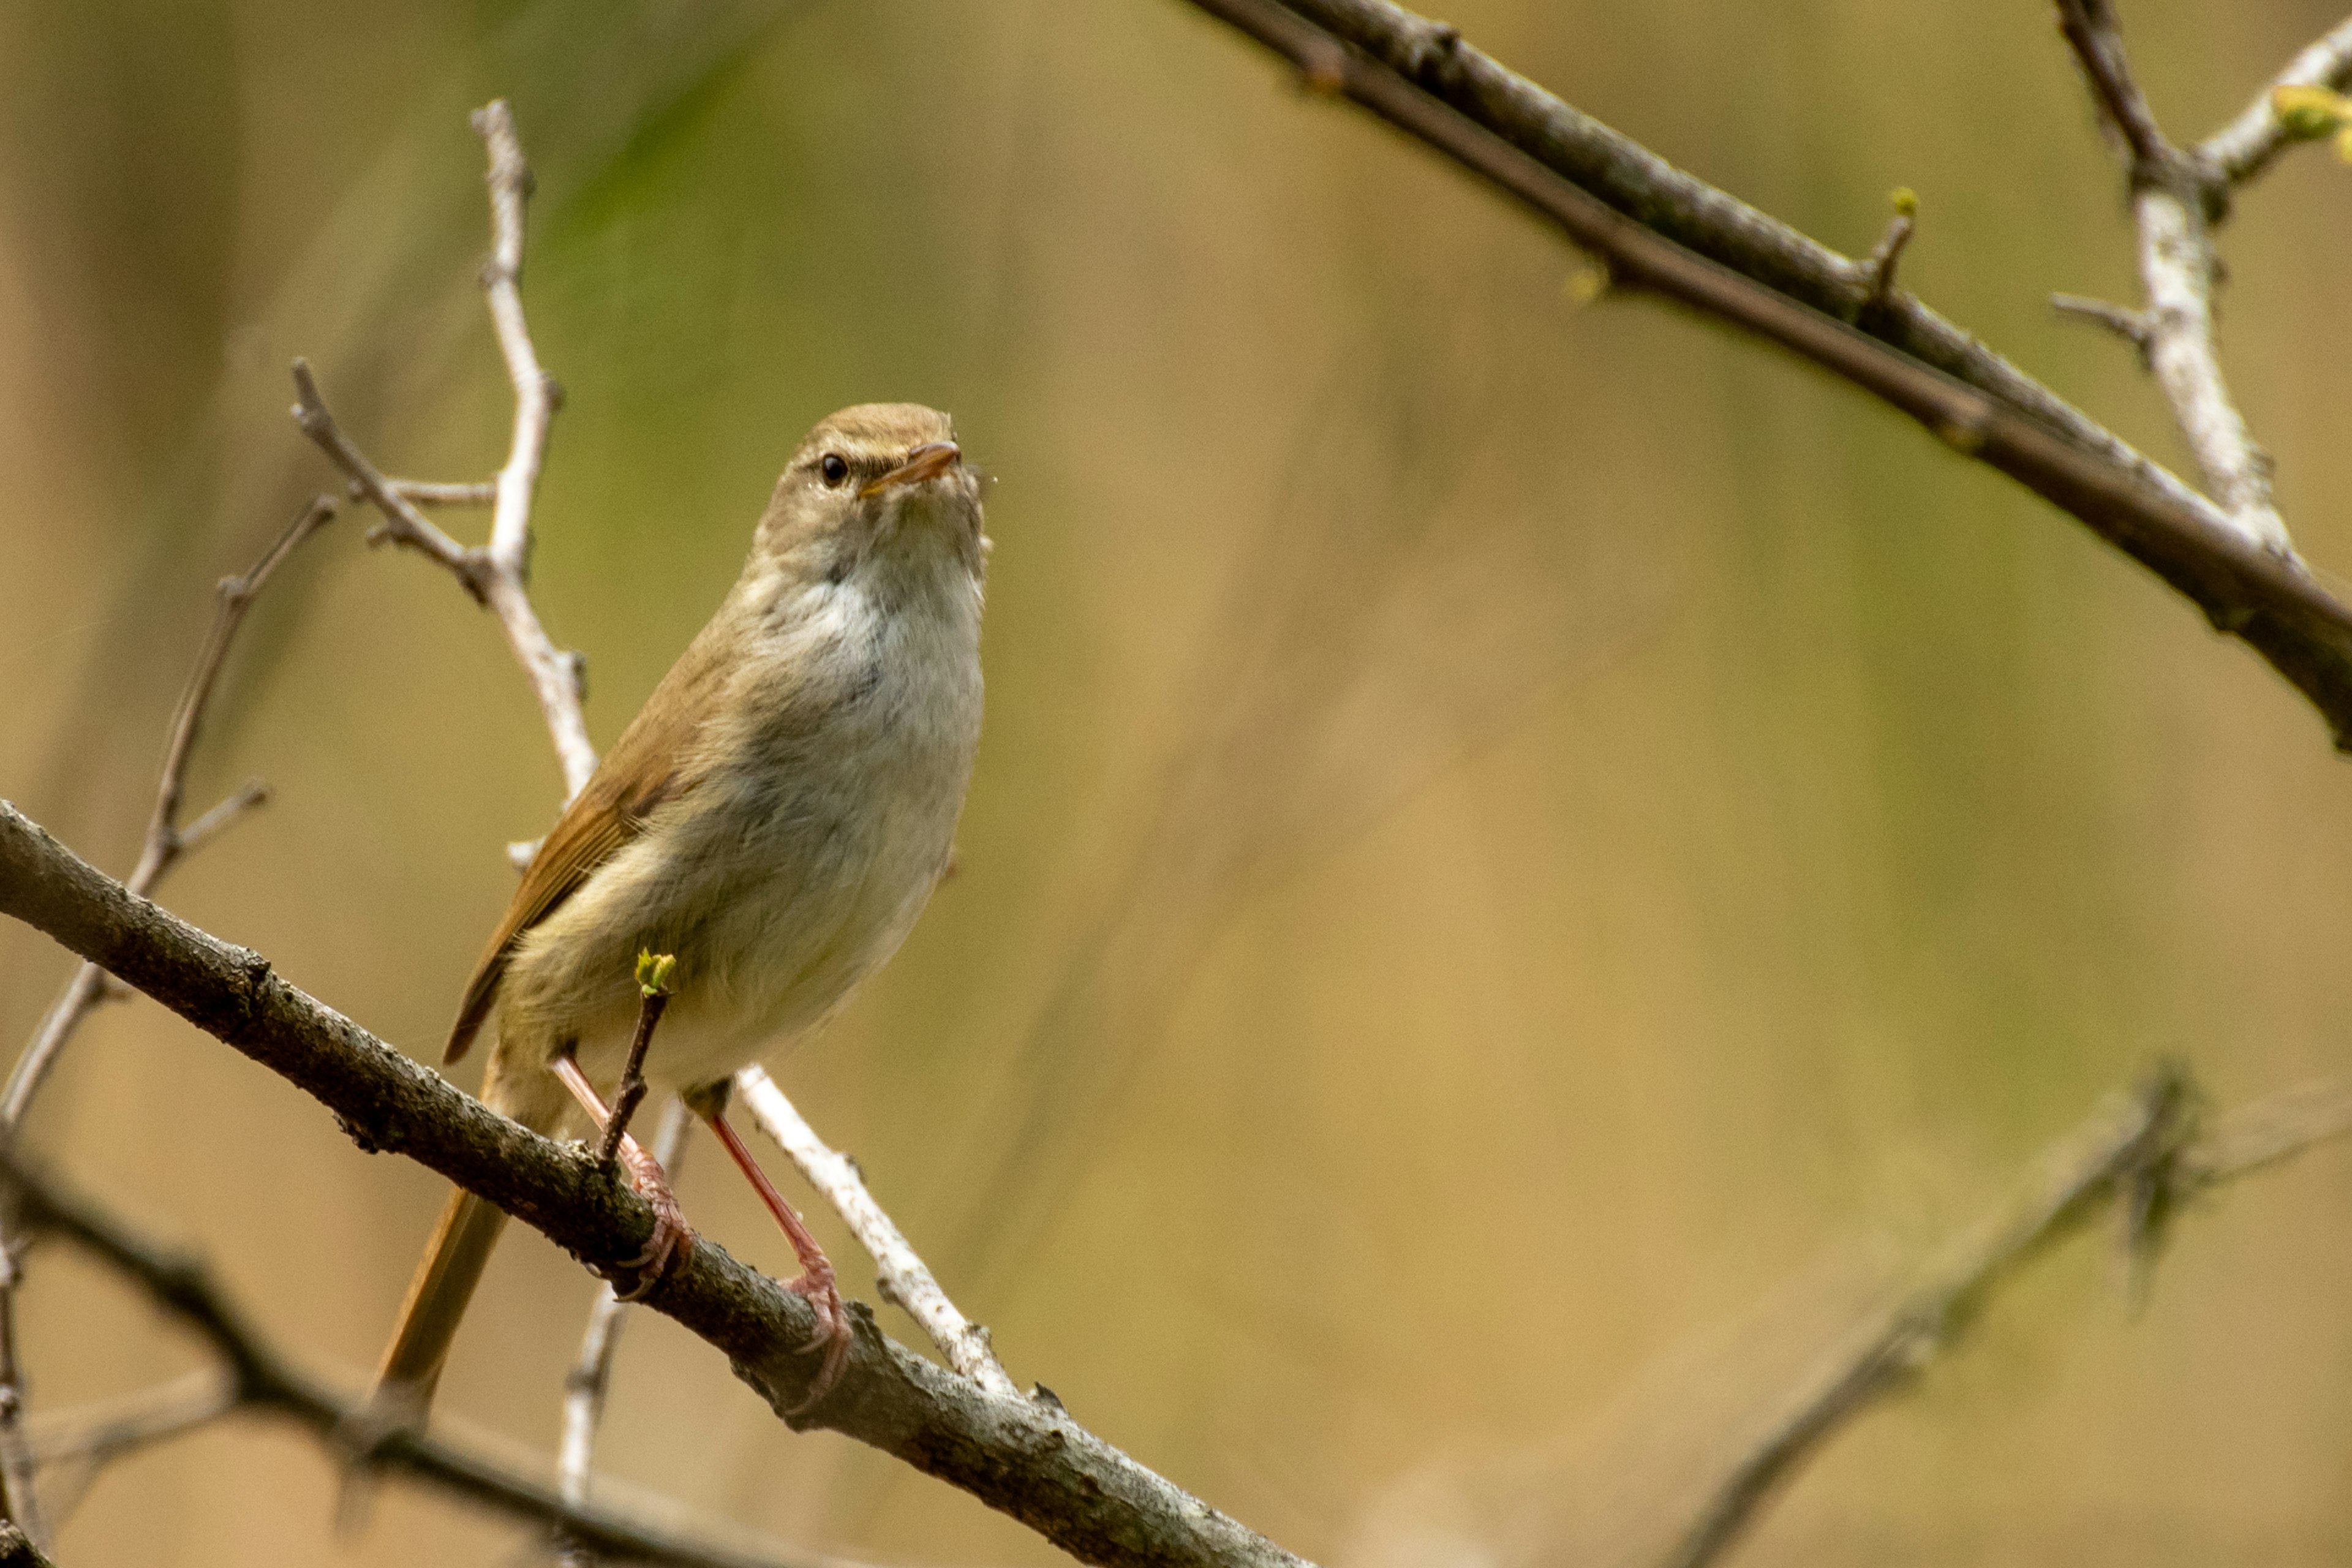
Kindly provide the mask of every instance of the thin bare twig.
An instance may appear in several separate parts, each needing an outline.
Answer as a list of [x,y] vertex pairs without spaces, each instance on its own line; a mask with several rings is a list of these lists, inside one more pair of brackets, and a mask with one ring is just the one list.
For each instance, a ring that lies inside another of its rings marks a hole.
[[1875,247],[1861,266],[1867,281],[1869,304],[1874,310],[1885,310],[1891,301],[1895,290],[1896,270],[1901,255],[1913,236],[1916,222],[1916,197],[1908,188],[1898,188],[1893,195],[1894,213]]
[[[608,1280],[598,1289],[576,1362],[564,1384],[563,1431],[558,1464],[559,1491],[567,1504],[585,1504],[589,1494],[595,1437],[610,1386],[625,1307]],[[686,1138],[693,1124],[693,1115],[682,1100],[672,1099],[665,1107],[651,1148],[654,1158],[675,1181],[679,1171]],[[558,1557],[569,1568],[583,1568],[595,1559],[583,1543],[567,1538],[559,1543]]]
[[2352,1086],[2327,1084],[2291,1090],[2241,1108],[2200,1131],[2193,1090],[2183,1075],[2167,1068],[2133,1093],[2114,1097],[2080,1127],[2042,1152],[2011,1200],[1948,1243],[1904,1292],[1816,1362],[1783,1397],[1780,1414],[1709,1494],[1667,1563],[1670,1568],[1702,1568],[1718,1559],[1789,1477],[1855,1415],[1906,1384],[1926,1363],[1948,1349],[1976,1310],[2019,1263],[2094,1218],[2109,1199],[2116,1203],[2128,1258],[2143,1268],[2162,1238],[2162,1226],[2188,1200],[2213,1186],[2352,1131]]
[[42,1501],[48,1515],[62,1523],[73,1511],[107,1465],[121,1457],[211,1425],[240,1407],[236,1382],[209,1368],[120,1399],[32,1417],[26,1424],[31,1455],[42,1472]]
[[2340,90],[2352,83],[2352,19],[2347,19],[2299,53],[2283,72],[2265,87],[2236,119],[2199,145],[2196,156],[2231,185],[2242,184],[2256,177],[2290,141],[2274,106],[2272,94],[2281,87],[2323,87]]
[[[220,581],[215,613],[171,721],[156,798],[143,837],[142,855],[126,885],[142,897],[152,891],[180,859],[268,797],[268,785],[251,780],[184,829],[180,822],[188,764],[232,643],[254,600],[284,561],[338,510],[334,501],[323,496],[312,499],[246,574]],[[0,1224],[0,1503],[37,1546],[50,1542],[32,1458],[24,1430],[24,1382],[16,1331],[16,1297],[22,1264],[19,1238]],[[18,1127],[64,1048],[91,1008],[109,996],[106,976],[99,966],[85,962],[75,973],[14,1065],[0,1095],[0,1137]]]
[[[387,479],[332,419],[305,361],[295,361],[296,421],[384,518],[381,536],[425,553],[451,572],[474,597],[495,613],[514,655],[530,680],[564,775],[567,800],[585,785],[598,760],[581,711],[583,670],[580,656],[557,649],[543,627],[527,590],[532,501],[558,396],[532,348],[520,297],[525,207],[530,183],[507,106],[498,100],[476,114],[474,122],[488,149],[493,247],[482,277],[497,334],[518,403],[509,461],[497,479],[491,539],[483,549],[463,548],[425,518],[411,498],[421,487]],[[444,493],[478,494],[471,487],[451,486]]]
[[2179,156],[2161,130],[2130,73],[2110,0],[2057,0],[2061,31],[2078,58],[2108,127],[2120,138],[2137,178],[2162,178],[2170,173],[2166,167]]
[[[314,498],[246,574],[220,581],[215,616],[171,720],[156,800],[145,829],[141,858],[125,885],[142,896],[150,894],[183,857],[269,796],[267,784],[251,780],[184,829],[179,821],[189,761],[232,643],[256,597],[285,560],[338,511],[335,501],[324,496]],[[15,1065],[0,1095],[0,1127],[19,1124],[60,1050],[91,1006],[102,998],[103,974],[95,965],[80,967]]]
[[964,1318],[866,1187],[855,1161],[825,1145],[761,1067],[753,1064],[736,1074],[735,1090],[764,1132],[783,1150],[811,1185],[825,1196],[875,1262],[880,1294],[913,1317],[955,1371],[993,1394],[1018,1397],[1018,1389],[994,1356],[987,1329]]
[[[388,481],[390,489],[403,499],[421,507],[481,508],[493,506],[497,501],[499,487],[496,481],[468,482],[437,482],[393,479]],[[363,495],[355,489],[353,499],[363,499]]]
[[2105,300],[2064,293],[2053,293],[2051,300],[2052,306],[2060,312],[2101,325],[2133,344],[2145,357],[2150,339],[2150,330],[2147,318],[2138,312]]
[[2293,555],[2292,541],[2273,500],[2270,459],[2253,442],[2225,383],[2216,351],[2212,294],[2219,269],[2210,237],[2209,211],[2218,210],[2219,176],[2167,140],[2131,73],[2110,0],[2058,0],[2062,32],[2077,57],[2106,122],[2116,129],[2127,153],[2127,173],[2140,242],[2140,269],[2147,298],[2144,354],[2171,405],[2210,492],[2248,542],[2286,558]]

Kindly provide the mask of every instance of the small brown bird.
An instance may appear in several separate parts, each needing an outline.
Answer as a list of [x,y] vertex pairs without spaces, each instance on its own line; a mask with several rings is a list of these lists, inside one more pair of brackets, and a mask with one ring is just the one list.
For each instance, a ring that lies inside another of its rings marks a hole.
[[[725,1089],[737,1068],[782,1051],[824,1023],[901,943],[946,868],[979,733],[983,693],[978,653],[984,556],[978,477],[963,464],[947,416],[917,405],[864,405],[839,411],[813,428],[778,482],[739,581],[541,844],[467,986],[446,1054],[454,1062],[494,1019],[484,1101],[537,1131],[554,1133],[577,1107],[600,1124],[635,1032],[640,996],[634,966],[640,952],[676,955],[670,998],[645,1060],[646,1079],[679,1090],[717,1133],[792,1238],[803,1270],[793,1285],[816,1307],[828,1355],[811,1401],[837,1378],[851,1340],[829,1263],[724,1119]],[[421,1417],[505,1215],[463,1190],[453,1194],[415,1276],[379,1374],[379,1394]],[[637,1289],[650,1288],[677,1246],[691,1244],[657,1164],[625,1139],[622,1154],[662,1221],[636,1270]]]

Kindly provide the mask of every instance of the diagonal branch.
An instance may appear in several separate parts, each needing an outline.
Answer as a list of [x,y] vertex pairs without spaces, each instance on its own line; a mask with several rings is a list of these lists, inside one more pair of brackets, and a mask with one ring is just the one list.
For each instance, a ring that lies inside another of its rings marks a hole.
[[1706,1568],[1736,1542],[1764,1503],[1852,1417],[1908,1384],[1925,1363],[1948,1348],[1973,1312],[2017,1265],[2098,1216],[2111,1199],[2125,1219],[2124,1240],[2135,1263],[2144,1263],[2161,1238],[2161,1226],[2189,1200],[2220,1184],[2352,1131],[2352,1087],[2314,1084],[2242,1107],[2203,1131],[2196,1123],[2191,1086],[2177,1072],[2160,1071],[2140,1089],[2100,1106],[2084,1124],[2043,1152],[2009,1202],[1953,1239],[1922,1271],[1913,1285],[1807,1370],[1768,1429],[1734,1464],[1706,1500],[1667,1563],[1670,1568]]
[[[184,855],[218,832],[236,816],[267,802],[268,788],[256,781],[246,784],[184,829],[179,822],[188,763],[231,645],[255,599],[286,558],[338,511],[334,500],[323,496],[313,499],[247,574],[220,581],[215,616],[173,716],[155,803],[145,832],[141,859],[125,883],[136,894],[150,894]],[[78,971],[13,1068],[0,1095],[0,1124],[19,1123],[62,1047],[102,993],[102,972],[87,963]]]
[[[80,860],[11,806],[0,802],[0,912],[34,925],[324,1103],[362,1149],[402,1152],[490,1201],[593,1267],[621,1266],[639,1252],[655,1226],[652,1207],[588,1152],[545,1139],[489,1110],[275,974],[260,955],[219,941],[134,895]],[[1081,1561],[1109,1564],[1207,1564],[1276,1568],[1299,1560],[1127,1457],[1047,1402],[994,1394],[888,1340],[853,1302],[854,1345],[840,1381],[813,1409],[784,1417],[795,1427],[824,1426],[878,1448],[1015,1518]],[[654,1289],[646,1302],[726,1355],[734,1373],[779,1412],[796,1412],[819,1365],[814,1311],[803,1299],[736,1260],[706,1237]]]
[[1356,101],[1499,188],[1604,258],[1614,280],[1646,288],[1799,353],[1918,420],[1957,449],[2010,475],[2150,569],[2266,659],[2321,711],[2340,746],[2352,747],[2352,615],[2291,561],[2252,542],[2238,521],[1900,289],[1871,311],[1867,269],[1672,166],[1470,47],[1456,31],[1379,0],[1190,0],[1290,59],[1317,87]]
[[[546,1484],[415,1432],[383,1428],[365,1401],[342,1396],[283,1359],[199,1263],[148,1240],[28,1162],[12,1146],[0,1144],[0,1179],[16,1203],[17,1224],[68,1240],[136,1284],[157,1304],[202,1337],[228,1370],[231,1405],[290,1418],[367,1468],[411,1477],[500,1511],[552,1527],[612,1555],[685,1568],[787,1568],[783,1560],[684,1538],[648,1521],[563,1498]],[[144,1414],[150,1437],[194,1425],[205,1404],[190,1390],[184,1412]]]
[[2352,19],[2346,20],[2307,47],[2227,126],[2209,137],[2196,151],[2200,161],[2233,186],[2257,177],[2291,141],[2273,100],[2278,88],[2321,87],[2340,90],[2352,83]]

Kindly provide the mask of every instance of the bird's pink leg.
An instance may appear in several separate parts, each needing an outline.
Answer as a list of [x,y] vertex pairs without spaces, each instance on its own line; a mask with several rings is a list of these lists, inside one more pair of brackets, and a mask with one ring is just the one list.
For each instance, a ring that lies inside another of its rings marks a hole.
[[789,1413],[797,1414],[814,1405],[833,1388],[845,1366],[855,1338],[838,1288],[835,1270],[824,1252],[794,1210],[781,1194],[725,1117],[723,1095],[698,1094],[688,1098],[688,1104],[700,1114],[761,1199],[793,1247],[803,1273],[786,1287],[807,1300],[818,1317],[818,1334],[800,1349],[806,1352],[823,1345],[825,1355],[804,1399]]
[[[641,1300],[692,1245],[692,1235],[664,1172],[656,1160],[624,1131],[619,1141],[618,1158],[629,1173],[631,1184],[654,1209],[656,1226],[636,1258],[610,1269],[597,1270],[614,1285],[617,1299],[626,1301]],[[551,1068],[600,1129],[611,1126],[612,1113],[569,1051],[553,1058]]]

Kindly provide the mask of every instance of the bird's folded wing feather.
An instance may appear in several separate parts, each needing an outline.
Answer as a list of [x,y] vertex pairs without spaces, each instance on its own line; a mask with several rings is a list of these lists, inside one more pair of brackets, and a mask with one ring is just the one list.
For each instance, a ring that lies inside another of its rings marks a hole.
[[491,1010],[512,953],[522,937],[592,879],[616,853],[641,836],[656,807],[685,794],[693,782],[687,766],[701,715],[709,711],[709,687],[725,677],[708,627],[669,673],[541,843],[468,982],[445,1051],[445,1062],[455,1062],[465,1054]]

